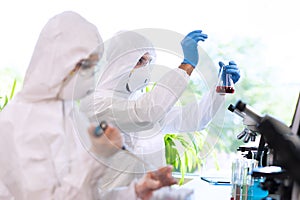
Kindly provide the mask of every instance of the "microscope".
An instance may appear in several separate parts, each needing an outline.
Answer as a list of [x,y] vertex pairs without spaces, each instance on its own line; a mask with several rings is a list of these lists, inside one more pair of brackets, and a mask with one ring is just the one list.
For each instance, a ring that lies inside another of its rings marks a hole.
[[[228,110],[234,113],[239,116],[243,119],[243,125],[245,125],[245,128],[237,135],[237,139],[239,140],[243,140],[244,143],[248,143],[249,141],[254,142],[259,134],[259,132],[257,126],[257,122],[254,121],[250,116],[243,112],[237,109],[236,108],[236,107],[231,104],[230,104],[228,108]],[[270,152],[268,152],[268,146],[265,142],[264,138],[262,137],[261,136],[260,141],[258,147],[252,146],[251,147],[247,146],[241,146],[236,150],[244,153],[244,158],[250,159],[254,156],[258,163],[258,166],[266,166],[267,164],[267,153],[269,157],[268,161],[270,161],[271,156]],[[244,152],[248,152],[247,154]]]
[[[263,199],[284,199],[299,199],[299,190],[297,196],[292,195],[294,187],[300,183],[300,136],[292,132],[291,128],[275,118],[268,115],[262,116],[256,112],[244,102],[238,101],[235,106],[231,105],[227,109],[243,118],[243,124],[245,125],[245,129],[241,133],[237,135],[237,139],[242,139],[246,143],[250,141],[255,141],[257,134],[261,135],[258,147],[252,147],[243,150],[248,151],[256,151],[254,157],[258,163],[258,167],[252,169],[249,173],[253,179],[258,178],[263,178],[263,181],[259,185],[261,189],[268,191],[269,196]],[[299,134],[299,119],[295,119],[298,124],[297,130]],[[296,112],[300,110],[298,101]],[[242,146],[238,150],[243,151]]]

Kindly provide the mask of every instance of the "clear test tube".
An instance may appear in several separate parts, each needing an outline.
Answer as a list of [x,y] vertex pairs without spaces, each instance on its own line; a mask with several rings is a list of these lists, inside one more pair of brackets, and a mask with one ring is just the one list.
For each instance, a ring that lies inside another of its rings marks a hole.
[[249,169],[249,165],[248,160],[244,160],[242,168],[242,200],[247,200],[248,198],[248,191],[249,185],[248,181]]
[[253,168],[257,167],[258,163],[254,158],[254,155],[252,159],[244,159],[242,170],[242,200],[247,200],[252,199],[252,198],[254,195],[253,187],[254,183],[254,179],[252,178],[251,173],[253,169]]
[[231,200],[240,200],[241,198],[241,167],[242,165],[241,158],[236,158],[232,163],[232,172],[231,181],[232,185]]

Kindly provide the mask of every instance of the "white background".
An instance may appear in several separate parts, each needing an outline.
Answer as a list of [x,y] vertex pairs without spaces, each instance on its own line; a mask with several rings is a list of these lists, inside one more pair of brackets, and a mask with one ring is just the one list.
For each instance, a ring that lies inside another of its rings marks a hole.
[[[13,0],[9,1],[2,1],[0,8],[0,23],[1,27],[0,48],[1,61],[0,64],[0,69],[7,68],[13,68],[23,76],[31,57],[35,43],[42,28],[51,17],[65,10],[72,10],[79,13],[98,27],[100,33],[104,40],[108,39],[116,32],[122,29],[153,28],[162,28],[176,31],[180,33],[185,34],[195,29],[202,29],[210,37],[218,37],[218,41],[227,41],[237,36],[242,37],[256,37],[261,39],[266,47],[263,57],[268,58],[268,66],[277,66],[276,70],[282,71],[282,80],[295,83],[299,83],[299,68],[298,63],[300,27],[300,14],[297,1],[242,0],[209,0],[205,1],[195,0],[176,1],[158,0],[145,1],[133,0],[124,1],[110,0],[105,1],[101,0],[46,0],[42,1],[26,0]],[[205,49],[209,42],[209,40],[201,46]]]

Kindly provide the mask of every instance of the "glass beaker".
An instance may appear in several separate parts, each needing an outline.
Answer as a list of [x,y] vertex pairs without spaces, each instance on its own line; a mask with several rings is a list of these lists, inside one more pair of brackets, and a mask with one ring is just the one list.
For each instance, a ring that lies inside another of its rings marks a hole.
[[234,84],[232,79],[232,75],[227,73],[226,72],[225,65],[223,65],[220,70],[218,81],[218,83],[216,87],[216,92],[221,94],[232,93],[230,94],[234,93],[235,89],[234,88]]

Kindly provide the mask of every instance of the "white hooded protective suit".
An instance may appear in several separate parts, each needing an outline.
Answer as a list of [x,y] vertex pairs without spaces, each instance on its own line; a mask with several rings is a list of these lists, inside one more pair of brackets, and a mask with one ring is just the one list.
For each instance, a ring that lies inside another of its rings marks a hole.
[[[218,94],[213,91],[206,94],[199,102],[194,102],[183,107],[174,105],[184,91],[189,81],[189,77],[185,71],[178,68],[170,70],[162,76],[151,91],[140,95],[134,95],[139,92],[130,92],[126,86],[129,81],[129,76],[131,71],[138,61],[145,53],[149,53],[153,57],[155,57],[154,49],[151,43],[144,37],[132,31],[119,33],[109,41],[109,47],[106,52],[107,64],[98,81],[96,88],[95,93],[82,100],[81,105],[81,110],[86,113],[91,121],[97,121],[106,120],[119,128],[124,135],[126,145],[134,151],[139,156],[156,167],[165,166],[164,144],[163,133],[168,133],[198,131],[203,129],[211,120],[224,101],[224,97]],[[109,163],[111,167],[110,170],[101,181],[105,181],[100,186],[105,189],[115,187],[120,184],[129,184],[134,177],[139,177],[146,170],[142,163],[137,162],[128,156],[117,154],[115,157],[115,163]],[[146,66],[151,69],[152,65]]]
[[56,98],[62,86],[62,81],[73,68],[78,61],[89,56],[102,41],[96,27],[74,12],[64,12],[49,20],[43,29],[38,40],[29,66],[26,75],[23,88],[0,114],[0,199],[15,199],[19,200],[48,199],[64,200],[71,199],[135,199],[134,184],[129,187],[115,189],[99,196],[97,188],[97,182],[104,172],[105,166],[95,160],[87,150],[83,147],[75,130],[80,130],[87,134],[87,127],[74,123],[73,118],[72,101]]

